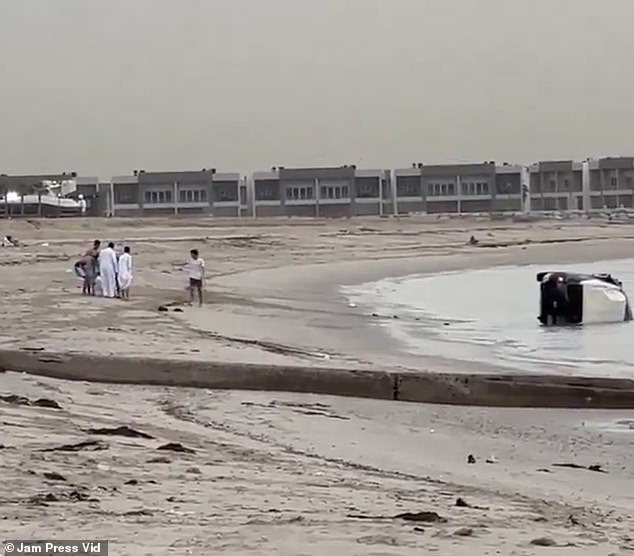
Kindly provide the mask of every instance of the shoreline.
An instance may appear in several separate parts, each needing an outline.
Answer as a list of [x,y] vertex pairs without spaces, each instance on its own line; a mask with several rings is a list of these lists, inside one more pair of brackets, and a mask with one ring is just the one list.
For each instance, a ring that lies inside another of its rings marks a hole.
[[475,268],[471,265],[462,269],[446,269],[449,265],[437,265],[433,272],[428,269],[410,274],[393,276],[342,288],[350,307],[366,313],[375,328],[379,328],[401,345],[404,351],[424,357],[450,358],[454,361],[476,363],[495,368],[502,372],[549,374],[634,378],[632,359],[626,347],[632,332],[631,322],[579,327],[565,331],[544,330],[535,317],[539,312],[539,284],[534,280],[538,272],[558,270],[578,272],[606,272],[622,280],[630,300],[634,292],[634,257],[594,260],[589,264],[579,263],[554,265],[537,261],[524,265],[512,260],[500,261],[498,265]]
[[40,352],[31,353],[27,352],[0,350],[0,369],[58,379],[99,383],[128,384],[228,390],[263,391],[316,394],[447,405],[502,407],[594,409],[634,409],[634,380],[627,379],[516,373],[512,375],[429,372],[398,372],[276,365],[272,366],[240,363],[223,364],[192,360],[183,361],[155,358],[141,359],[91,356]]

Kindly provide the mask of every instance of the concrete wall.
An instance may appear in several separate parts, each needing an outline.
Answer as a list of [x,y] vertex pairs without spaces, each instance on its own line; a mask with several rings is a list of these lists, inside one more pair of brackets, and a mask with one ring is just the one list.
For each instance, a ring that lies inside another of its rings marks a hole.
[[520,212],[522,209],[522,205],[521,198],[518,194],[518,196],[509,197],[504,197],[500,198],[499,196],[495,198],[492,202],[492,212]]
[[442,213],[458,213],[458,204],[457,200],[434,200],[428,199],[426,205],[426,212],[431,214]]
[[334,218],[338,218],[349,217],[353,215],[353,205],[349,203],[344,204],[319,204],[319,214],[321,217]]
[[238,205],[234,206],[215,206],[215,204],[212,208],[212,212],[213,216],[220,217],[235,217],[240,216],[240,208]]
[[425,212],[425,205],[424,201],[420,200],[411,200],[397,199],[397,210],[398,214],[403,214],[421,212]]
[[284,205],[284,215],[296,217],[314,217],[317,215],[316,206],[314,203],[309,205]]
[[491,199],[467,199],[463,198],[460,203],[461,213],[476,212],[491,212],[492,206]]
[[255,209],[256,217],[277,217],[286,215],[285,208],[281,205],[260,205],[256,204]]
[[[372,201],[374,202],[362,203],[355,202],[352,207],[352,211],[353,215],[358,216],[365,216],[378,215],[380,212],[379,201]],[[390,214],[386,210],[386,205],[384,202],[383,209],[383,214]],[[391,206],[390,204],[389,210],[391,210]]]

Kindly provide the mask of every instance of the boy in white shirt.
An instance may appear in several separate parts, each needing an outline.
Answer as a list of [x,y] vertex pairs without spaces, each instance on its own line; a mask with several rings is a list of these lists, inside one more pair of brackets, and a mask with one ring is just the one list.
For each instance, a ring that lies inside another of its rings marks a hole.
[[190,260],[186,266],[189,282],[190,303],[194,303],[194,290],[198,292],[199,306],[203,306],[203,283],[205,271],[205,265],[204,260],[200,257],[197,249],[192,249],[190,252]]

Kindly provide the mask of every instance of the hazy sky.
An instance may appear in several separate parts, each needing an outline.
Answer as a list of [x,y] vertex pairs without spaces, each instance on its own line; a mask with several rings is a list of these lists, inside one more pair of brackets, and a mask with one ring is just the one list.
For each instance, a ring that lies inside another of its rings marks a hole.
[[634,154],[634,0],[0,0],[0,173],[73,171],[105,177],[138,169],[156,170],[216,168],[220,171],[250,171],[278,166],[355,164],[367,168],[409,166],[411,162],[498,161],[532,162],[539,159]]

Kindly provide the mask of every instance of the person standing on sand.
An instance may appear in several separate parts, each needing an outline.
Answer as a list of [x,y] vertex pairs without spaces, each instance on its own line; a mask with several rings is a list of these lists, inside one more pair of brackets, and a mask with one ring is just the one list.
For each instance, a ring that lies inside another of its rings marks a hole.
[[123,252],[119,258],[118,263],[118,271],[117,276],[121,299],[129,299],[129,292],[132,281],[132,259],[129,246],[125,246]]
[[95,240],[92,248],[88,249],[81,261],[83,262],[82,267],[81,267],[84,273],[84,281],[82,289],[82,294],[94,296],[95,294],[95,283],[99,268],[98,262],[101,242],[99,240]]
[[205,271],[205,265],[204,260],[200,257],[197,249],[192,249],[190,252],[190,259],[186,266],[186,269],[189,281],[189,301],[192,305],[194,301],[194,291],[198,292],[199,306],[203,306],[203,283]]
[[113,298],[116,296],[117,284],[117,261],[114,249],[114,243],[110,242],[107,247],[100,252],[99,257],[99,266],[102,288],[102,294],[104,297]]
[[94,295],[93,281],[91,272],[92,272],[94,258],[90,255],[86,255],[80,258],[74,265],[74,272],[77,277],[82,279],[82,295]]
[[115,284],[116,290],[115,298],[116,297],[121,297],[121,290],[118,273],[119,269],[119,261],[124,251],[120,248],[116,248],[116,246],[114,249],[116,261],[117,277]]

